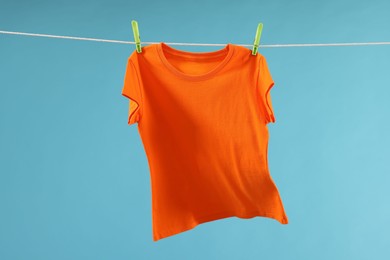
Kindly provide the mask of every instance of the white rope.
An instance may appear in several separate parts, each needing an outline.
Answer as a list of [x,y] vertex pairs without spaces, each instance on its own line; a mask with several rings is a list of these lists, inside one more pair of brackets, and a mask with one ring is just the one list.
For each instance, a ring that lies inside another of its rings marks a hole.
[[[356,46],[379,45],[390,45],[390,42],[359,42],[357,43],[330,43],[308,44],[276,44],[264,45],[260,44],[258,48],[267,48],[288,47],[308,47],[331,46]],[[59,38],[64,39],[79,40],[90,41],[105,42],[125,44],[135,44],[135,42],[129,41],[111,40],[105,39],[89,38],[81,37],[65,36],[44,34],[28,33],[22,32],[4,31],[0,31],[0,34],[9,34],[31,36],[40,37]],[[177,45],[200,46],[226,46],[226,44],[213,44],[191,43],[183,43],[163,42],[169,45]],[[254,44],[234,44],[236,45],[248,47],[252,47]],[[141,45],[148,44],[157,44],[160,42],[142,42],[141,40]]]

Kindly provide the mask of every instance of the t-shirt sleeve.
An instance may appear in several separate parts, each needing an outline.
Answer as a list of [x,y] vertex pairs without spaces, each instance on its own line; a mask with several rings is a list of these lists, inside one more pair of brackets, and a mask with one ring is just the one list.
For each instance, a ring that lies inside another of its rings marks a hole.
[[137,122],[141,119],[141,113],[143,105],[142,102],[141,90],[139,77],[135,66],[130,57],[127,62],[126,72],[125,72],[123,88],[122,89],[122,95],[129,99],[128,118],[128,125],[133,124]]
[[268,68],[267,62],[265,57],[261,56],[259,61],[258,80],[257,88],[257,92],[259,99],[260,104],[264,113],[265,120],[266,124],[270,123],[270,122],[274,123],[275,121],[275,117],[272,105],[270,89],[274,86],[274,82]]

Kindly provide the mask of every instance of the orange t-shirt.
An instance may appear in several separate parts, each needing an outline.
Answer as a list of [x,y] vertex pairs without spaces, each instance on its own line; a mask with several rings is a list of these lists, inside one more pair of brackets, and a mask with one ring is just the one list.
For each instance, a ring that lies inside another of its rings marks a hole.
[[267,154],[269,134],[267,124],[275,121],[270,94],[270,90],[274,83],[267,66],[265,57],[260,54],[252,55],[250,49],[229,43],[222,49],[210,52],[191,52],[175,49],[164,42],[143,46],[141,53],[133,52],[128,59],[122,94],[129,99],[128,124],[138,123],[138,130],[147,156],[151,179],[153,240],[156,241],[192,229],[202,223],[229,217],[250,218],[257,216],[272,218],[283,224],[287,224],[288,220],[277,188],[269,172]]

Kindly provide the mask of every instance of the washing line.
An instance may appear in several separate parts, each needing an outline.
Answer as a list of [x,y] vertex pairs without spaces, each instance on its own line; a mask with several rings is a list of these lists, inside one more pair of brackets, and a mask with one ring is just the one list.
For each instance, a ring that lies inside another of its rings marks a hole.
[[[323,43],[291,44],[270,44],[264,45],[260,43],[259,48],[267,48],[290,47],[314,47],[337,46],[358,46],[381,45],[390,45],[390,42],[352,42],[350,43]],[[0,29],[0,34],[8,34],[28,36],[39,37],[57,38],[75,40],[89,41],[104,42],[124,44],[136,44],[132,41],[126,41],[105,39],[91,38],[82,37],[66,36],[45,34],[31,33],[22,32],[6,31],[1,31]],[[169,45],[176,45],[199,46],[226,46],[226,44],[219,44],[197,43],[183,43],[167,42],[163,42]],[[253,44],[234,44],[237,45],[247,47],[253,47]],[[157,44],[160,42],[142,42],[141,40],[141,45],[146,44]]]

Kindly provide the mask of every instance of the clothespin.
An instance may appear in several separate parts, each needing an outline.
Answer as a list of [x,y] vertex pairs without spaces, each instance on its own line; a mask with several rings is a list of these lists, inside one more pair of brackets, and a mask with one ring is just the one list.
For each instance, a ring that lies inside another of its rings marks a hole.
[[142,51],[141,45],[139,32],[138,28],[138,24],[137,21],[133,20],[132,21],[132,27],[135,41],[136,47],[136,49],[137,53],[141,53]]
[[257,55],[258,47],[260,43],[261,33],[262,33],[263,25],[262,23],[259,23],[257,29],[254,42],[252,51],[252,55]]

